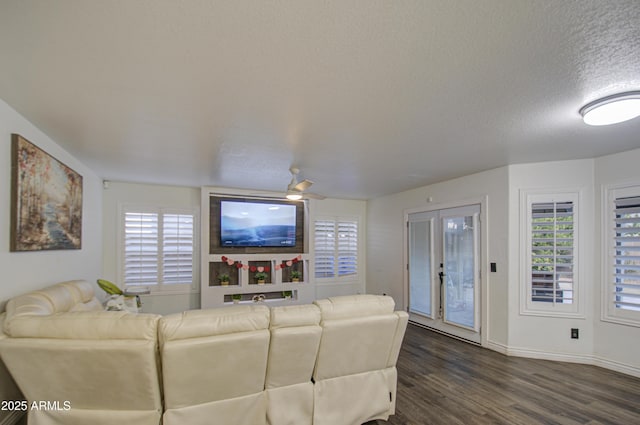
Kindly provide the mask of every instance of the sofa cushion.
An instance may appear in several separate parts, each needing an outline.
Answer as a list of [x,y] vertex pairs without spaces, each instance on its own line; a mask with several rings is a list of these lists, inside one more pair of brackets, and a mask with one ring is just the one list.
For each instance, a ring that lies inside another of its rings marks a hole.
[[394,312],[395,303],[393,297],[372,295],[352,295],[348,296],[341,296],[313,301],[320,308],[322,316],[322,321],[343,319],[347,318],[368,316],[390,314]]
[[266,388],[273,388],[310,382],[323,329],[319,326],[320,318],[319,309],[314,305],[291,306],[275,307],[271,308],[271,317],[270,330],[271,334],[266,383]]
[[275,307],[271,308],[270,315],[270,328],[274,329],[286,327],[292,327],[318,325],[320,321],[321,317],[319,308],[315,305],[308,304],[304,305],[298,305]]
[[324,321],[321,341],[315,368],[314,379],[318,380],[382,369],[387,367],[398,323],[398,318],[395,314],[391,314],[329,321]]
[[161,345],[169,341],[211,336],[267,329],[269,325],[269,307],[257,305],[249,306],[235,306],[226,308],[199,310],[190,310],[180,313],[168,315],[161,319],[159,331]]
[[14,320],[20,317],[49,316],[58,313],[74,311],[86,311],[101,310],[102,306],[95,297],[93,286],[88,282],[79,280],[60,283],[40,290],[30,292],[13,298],[7,302],[6,311],[5,332],[13,336],[7,327],[12,324]]
[[136,318],[103,314],[102,305],[95,297],[93,285],[86,281],[76,280],[60,283],[15,297],[8,301],[6,307],[6,318],[3,328],[5,333],[12,337],[80,339],[148,339],[152,337],[149,324],[133,325],[133,321],[141,322],[150,321],[154,322],[153,327],[157,326],[157,318],[143,316]]
[[319,327],[320,319],[320,311],[317,306],[310,304],[276,307],[272,307],[270,327],[271,336],[265,385],[267,398],[267,415],[268,423],[274,425],[311,425],[313,410],[313,384],[311,379],[323,328]]
[[[265,306],[234,306],[216,309],[188,311],[163,317],[160,321],[159,332],[162,361],[162,372],[165,394],[165,406],[168,411],[176,409],[187,409],[197,416],[204,411],[214,414],[218,409],[224,410],[224,404],[210,403],[263,393],[269,343],[269,309]],[[261,404],[261,409],[266,409],[265,405]]]
[[142,339],[152,341],[157,341],[157,323],[160,316],[152,314],[136,314],[125,312],[111,312],[99,310],[101,311],[94,311],[59,313],[48,316],[14,316],[11,320],[7,319],[5,323],[5,333],[14,338],[36,338],[59,339],[92,340],[135,339]]
[[74,280],[60,283],[59,285],[69,290],[74,299],[76,304],[83,303],[87,303],[95,299],[95,295],[94,286],[90,283],[86,281],[80,280]]

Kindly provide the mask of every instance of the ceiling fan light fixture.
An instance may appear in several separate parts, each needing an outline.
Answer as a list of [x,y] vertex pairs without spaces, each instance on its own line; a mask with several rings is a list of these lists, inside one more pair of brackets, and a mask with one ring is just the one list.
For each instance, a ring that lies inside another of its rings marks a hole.
[[286,199],[296,201],[302,199],[302,194],[298,192],[289,190],[286,195]]
[[585,123],[589,125],[597,126],[614,124],[626,121],[640,116],[640,91],[635,91],[631,92],[627,92],[605,97],[592,102],[579,109]]

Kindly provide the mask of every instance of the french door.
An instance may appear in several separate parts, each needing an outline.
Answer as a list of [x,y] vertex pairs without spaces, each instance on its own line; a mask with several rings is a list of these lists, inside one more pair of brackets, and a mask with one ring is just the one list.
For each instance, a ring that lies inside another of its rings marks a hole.
[[480,257],[479,246],[480,228],[479,224],[480,204],[461,207],[410,213],[407,217],[409,313],[410,320],[435,329],[480,344]]

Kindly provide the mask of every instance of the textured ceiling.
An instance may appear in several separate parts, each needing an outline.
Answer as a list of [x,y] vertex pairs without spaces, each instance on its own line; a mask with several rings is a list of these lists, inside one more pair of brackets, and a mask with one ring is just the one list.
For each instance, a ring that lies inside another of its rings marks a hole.
[[196,186],[210,185],[267,190],[286,190],[291,164],[301,167],[303,177],[316,181],[312,191],[332,197],[366,199],[512,163],[593,157],[640,147],[640,119],[608,127],[590,127],[583,124],[577,110],[587,102],[619,91],[640,90],[640,2],[592,0],[324,1],[103,0],[0,0],[0,97],[104,179]]

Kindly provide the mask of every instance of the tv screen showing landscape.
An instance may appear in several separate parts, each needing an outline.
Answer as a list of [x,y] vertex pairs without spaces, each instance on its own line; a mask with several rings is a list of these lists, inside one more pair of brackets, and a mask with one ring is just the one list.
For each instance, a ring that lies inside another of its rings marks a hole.
[[293,205],[251,202],[220,201],[220,237],[221,247],[292,247],[296,245],[296,207]]

